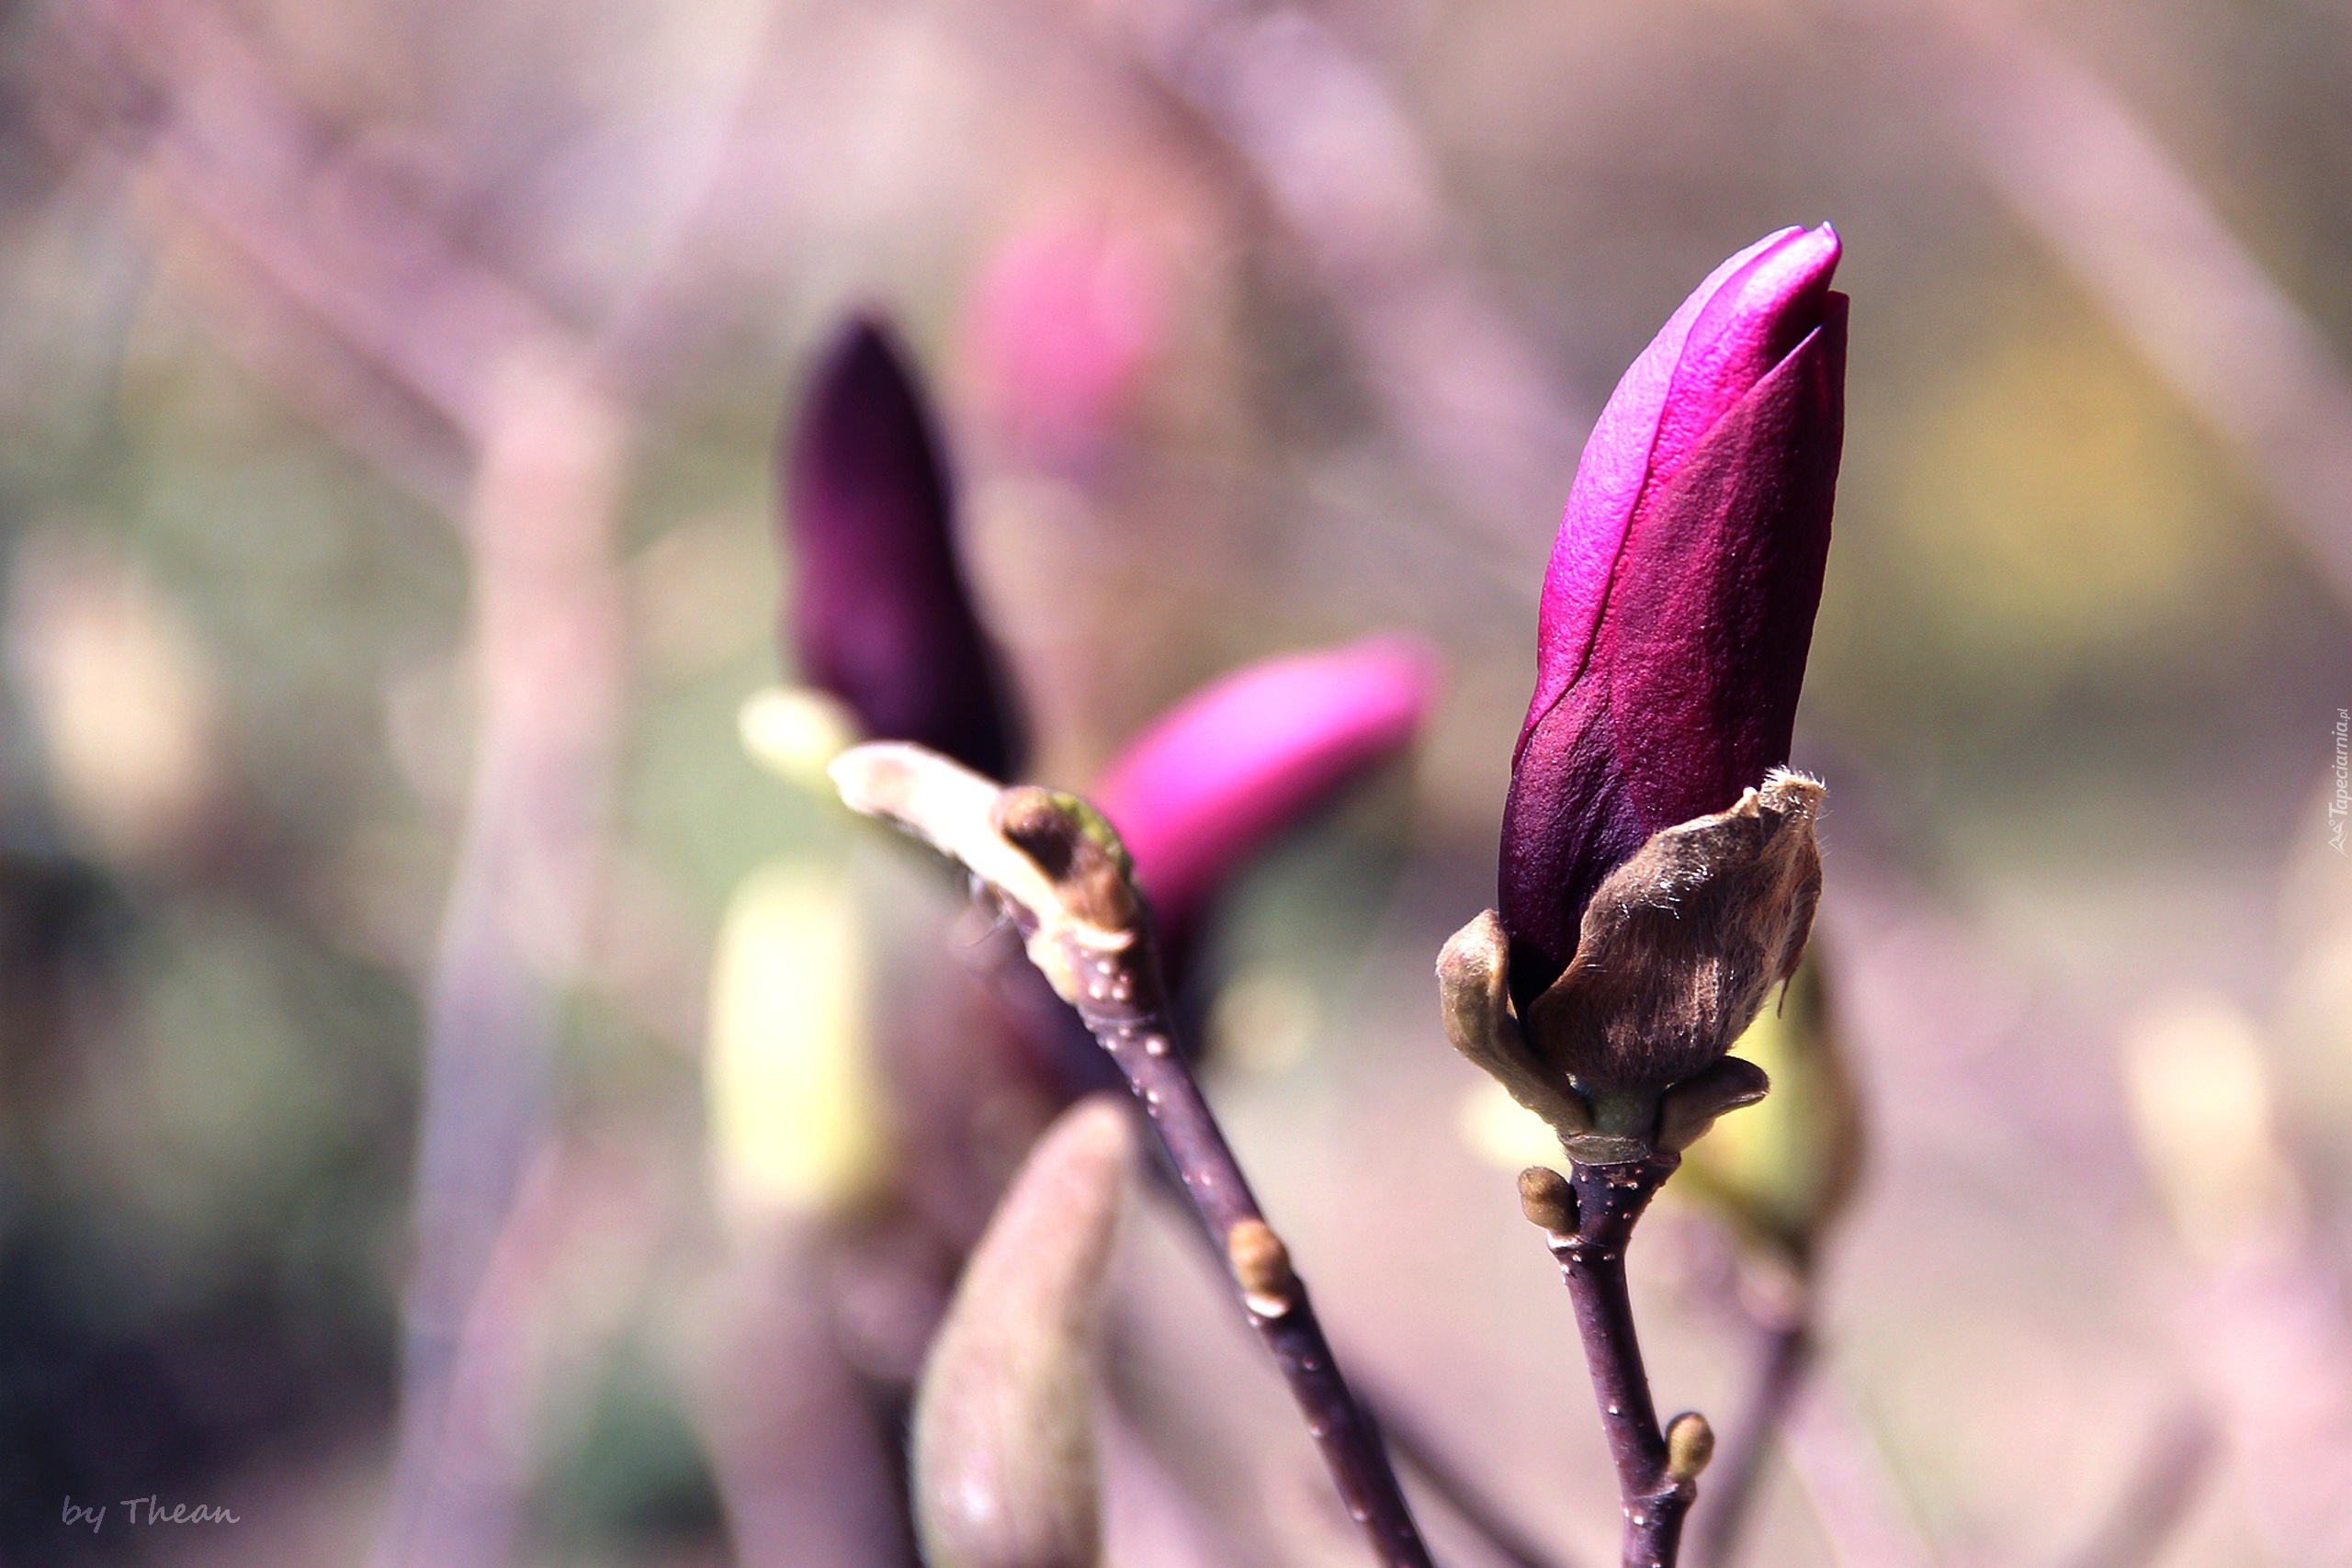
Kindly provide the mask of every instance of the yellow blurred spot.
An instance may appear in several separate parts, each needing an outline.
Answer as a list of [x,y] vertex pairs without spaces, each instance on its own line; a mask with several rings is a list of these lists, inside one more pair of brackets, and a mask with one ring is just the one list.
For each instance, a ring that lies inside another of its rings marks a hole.
[[2131,1024],[2122,1042],[2125,1087],[2143,1160],[2186,1245],[2211,1261],[2265,1233],[2295,1224],[2301,1210],[2299,1188],[2276,1143],[2271,1084],[2261,1041],[2253,1021],[2237,1006],[2218,996],[2193,992],[2156,1004]]
[[1808,1268],[1856,1188],[1864,1152],[1859,1097],[1842,1053],[1817,939],[1786,989],[1768,1002],[1733,1050],[1766,1071],[1773,1086],[1762,1102],[1725,1115],[1686,1153],[1682,1173],[1665,1190],[1677,1198],[1703,1203],[1751,1241],[1764,1245],[1798,1269]]
[[35,535],[20,550],[13,573],[7,649],[39,726],[51,785],[61,807],[105,854],[119,862],[137,863],[163,852],[198,824],[217,786],[217,697],[211,675],[193,637],[135,562],[89,536],[53,531]]
[[1914,434],[1898,518],[1921,565],[1930,607],[1946,637],[2007,664],[2010,676],[2088,657],[2123,660],[2226,617],[2242,571],[2228,481],[2181,411],[2143,367],[2097,325],[2025,310],[1996,313],[1984,348],[1927,410]]
[[1469,1150],[1500,1169],[1515,1173],[1531,1165],[1558,1166],[1566,1157],[1557,1136],[1539,1116],[1518,1104],[1498,1082],[1483,1078],[1464,1091],[1456,1106],[1455,1129]]
[[844,875],[830,867],[775,862],[747,877],[729,906],[718,943],[707,1066],[711,1139],[722,1201],[737,1213],[835,1212],[871,1192],[884,1172],[889,1146],[871,1055],[863,938]]
[[776,775],[830,803],[838,798],[826,770],[835,757],[860,740],[856,721],[846,707],[830,694],[813,688],[775,686],[752,694],[738,712],[740,740],[752,759]]

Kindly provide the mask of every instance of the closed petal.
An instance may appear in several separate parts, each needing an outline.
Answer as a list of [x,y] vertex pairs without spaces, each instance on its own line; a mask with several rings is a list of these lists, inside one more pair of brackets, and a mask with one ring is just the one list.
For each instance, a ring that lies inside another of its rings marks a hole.
[[1282,657],[1255,663],[1210,685],[1159,719],[1114,761],[1092,794],[1134,857],[1136,875],[1163,926],[1189,925],[1222,882],[1267,842],[1347,784],[1408,746],[1433,695],[1433,658],[1419,644],[1401,637],[1377,637],[1324,652]]
[[[1532,712],[1518,750],[1504,820],[1498,902],[1516,950],[1512,988],[1524,1001],[1551,982],[1573,958],[1582,910],[1603,878],[1660,829],[1724,808],[1786,759],[1823,578],[1842,435],[1846,316],[1844,296],[1826,294],[1815,326],[1711,423],[1667,482],[1647,489],[1625,523],[1615,565],[1595,614],[1588,659],[1566,679],[1550,682],[1551,705]],[[1773,299],[1790,296],[1785,278],[1770,286]]]

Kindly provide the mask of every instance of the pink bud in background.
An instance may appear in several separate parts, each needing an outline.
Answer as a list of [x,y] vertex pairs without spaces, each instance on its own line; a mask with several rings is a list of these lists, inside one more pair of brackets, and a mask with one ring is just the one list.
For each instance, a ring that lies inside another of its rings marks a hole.
[[1327,651],[1262,660],[1204,687],[1155,723],[1114,761],[1091,795],[1123,837],[1159,922],[1181,936],[1231,873],[1273,837],[1411,742],[1434,695],[1434,657],[1416,640],[1383,636]]
[[1023,230],[999,253],[978,285],[971,329],[984,398],[1026,461],[1046,468],[1084,468],[1116,439],[1164,332],[1161,277],[1151,255],[1139,242],[1099,221],[1061,218]]
[[1515,757],[1501,842],[1500,913],[1512,942],[1511,984],[1523,1002],[1564,970],[1576,952],[1582,912],[1603,878],[1660,829],[1727,808],[1786,761],[1826,561],[1842,436],[1847,299],[1828,288],[1841,248],[1829,226],[1777,232],[1725,262],[1690,297],[1623,378],[1589,439],[1545,578],[1539,631],[1539,678]]

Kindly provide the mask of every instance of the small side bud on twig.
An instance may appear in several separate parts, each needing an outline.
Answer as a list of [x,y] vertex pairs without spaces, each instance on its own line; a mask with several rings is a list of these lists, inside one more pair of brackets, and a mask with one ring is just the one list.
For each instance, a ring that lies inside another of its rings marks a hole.
[[1695,1481],[1707,1466],[1713,1454],[1715,1440],[1710,1423],[1698,1412],[1686,1412],[1674,1417],[1666,1430],[1667,1473],[1676,1483],[1686,1485]]
[[1262,1318],[1281,1317],[1290,1310],[1295,1298],[1296,1281],[1285,1244],[1263,1219],[1247,1219],[1235,1224],[1225,1238],[1228,1260],[1250,1311]]
[[1661,1097],[1657,1145],[1662,1151],[1679,1152],[1691,1146],[1724,1112],[1763,1100],[1771,1084],[1766,1072],[1751,1061],[1725,1055],[1692,1077],[1672,1087]]
[[1101,1311],[1106,1269],[1135,1141],[1130,1115],[1114,1099],[1097,1096],[1066,1111],[1041,1139],[1003,1198],[968,1265],[926,1364],[913,1416],[911,1476],[923,1560],[934,1568],[1096,1568],[1102,1550],[1092,1418]]
[[1539,1165],[1523,1169],[1517,1179],[1523,1215],[1556,1240],[1574,1237],[1578,1228],[1578,1210],[1573,1187],[1560,1172]]

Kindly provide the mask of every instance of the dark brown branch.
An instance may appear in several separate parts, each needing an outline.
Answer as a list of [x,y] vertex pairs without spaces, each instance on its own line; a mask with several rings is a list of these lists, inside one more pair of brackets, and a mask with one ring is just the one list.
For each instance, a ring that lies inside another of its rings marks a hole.
[[1679,1162],[1672,1154],[1593,1166],[1572,1160],[1571,1178],[1552,1192],[1540,1192],[1524,1178],[1521,1193],[1531,1217],[1546,1227],[1548,1244],[1568,1286],[1619,1486],[1624,1517],[1622,1560],[1624,1568],[1674,1568],[1684,1519],[1696,1494],[1695,1479],[1713,1440],[1696,1416],[1678,1416],[1672,1435],[1657,1420],[1641,1354],[1627,1287],[1624,1257],[1635,1224],[1658,1188]]
[[1431,1568],[1429,1555],[1386,1454],[1381,1433],[1350,1389],[1279,1237],[1271,1230],[1175,1039],[1175,1032],[1147,920],[1137,912],[1137,940],[1117,952],[1091,951],[1069,938],[1070,970],[1080,987],[1077,1010],[1142,1101],[1195,1211],[1213,1235],[1224,1240],[1251,1325],[1271,1351],[1307,1423],[1351,1517],[1362,1525],[1385,1568]]
[[[1354,1385],[1358,1402],[1385,1438],[1389,1451],[1418,1477],[1436,1498],[1498,1559],[1515,1568],[1576,1568],[1572,1559],[1537,1541],[1532,1533],[1428,1432],[1408,1406],[1380,1386],[1359,1376]],[[1155,1166],[1153,1174],[1164,1178],[1152,1188],[1156,1194],[1175,1202],[1175,1184],[1163,1168]],[[1216,1246],[1216,1238],[1197,1225],[1186,1228]]]
[[1132,885],[1130,865],[1110,826],[1080,800],[1029,785],[1007,789],[919,745],[886,741],[853,748],[833,761],[829,773],[851,808],[891,821],[961,862],[1012,915],[1032,960],[1080,1016],[1140,1100],[1197,1215],[1222,1245],[1251,1325],[1265,1343],[1298,1404],[1351,1517],[1363,1528],[1384,1568],[1431,1568],[1378,1429],[1349,1389],[1282,1241],[1267,1223],[1180,1049],[1148,911]]

